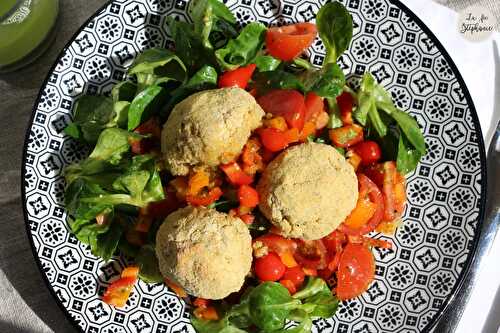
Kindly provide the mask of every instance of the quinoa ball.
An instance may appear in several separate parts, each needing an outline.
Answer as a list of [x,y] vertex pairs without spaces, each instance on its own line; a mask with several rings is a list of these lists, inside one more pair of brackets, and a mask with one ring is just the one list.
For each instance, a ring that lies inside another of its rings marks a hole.
[[261,126],[261,122],[264,112],[253,97],[243,89],[236,87],[232,87],[198,92],[188,97],[176,105],[172,111],[162,130],[161,149],[167,167],[173,175],[187,175],[191,166],[205,165],[213,168],[222,163],[228,163],[240,154],[252,131]]
[[356,175],[353,168],[335,148],[326,144],[306,143],[289,148],[276,157],[268,166],[264,172],[257,186],[257,190],[261,198],[259,206],[262,213],[276,226],[280,229],[283,236],[310,240],[319,239],[334,231],[345,219],[356,206],[358,195],[358,184]]
[[248,273],[251,269],[252,255],[251,237],[247,227],[239,218],[202,207],[187,206],[172,213],[168,216],[158,230],[156,237],[156,253],[162,275],[183,287],[189,295],[209,299],[221,299],[232,293],[240,290]]

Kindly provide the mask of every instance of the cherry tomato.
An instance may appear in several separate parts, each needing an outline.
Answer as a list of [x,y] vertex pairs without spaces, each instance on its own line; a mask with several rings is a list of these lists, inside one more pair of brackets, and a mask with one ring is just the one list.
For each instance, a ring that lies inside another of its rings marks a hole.
[[337,296],[340,300],[344,300],[354,298],[358,296],[368,289],[369,284],[373,281],[375,270],[375,263],[373,255],[368,246],[361,244],[349,244],[344,249],[339,262],[339,267],[337,273],[337,285],[336,292]]
[[321,269],[325,268],[328,263],[328,254],[325,246],[321,240],[303,240],[299,239],[297,242],[298,247],[294,254],[295,258],[300,265],[307,268],[317,269]]
[[160,139],[161,137],[161,127],[159,119],[157,117],[153,117],[148,120],[137,127],[134,131],[135,132],[144,135],[151,134],[153,138]]
[[280,151],[284,149],[288,146],[289,142],[288,135],[287,137],[286,132],[282,132],[276,129],[272,128],[263,128],[258,131],[258,133],[260,136],[263,146],[268,150],[272,152],[276,152]]
[[284,117],[287,123],[290,128],[296,128],[300,131],[304,127],[305,111],[306,109],[304,97],[301,93],[295,90],[283,90],[277,89],[271,91],[257,99],[258,102],[265,112],[270,113],[276,116],[280,116]]
[[347,125],[339,128],[331,129],[329,133],[330,138],[336,147],[347,148],[352,146],[362,141],[363,141],[363,128],[360,126],[355,124],[353,125]]
[[231,71],[227,71],[222,74],[219,78],[218,84],[219,88],[230,87],[236,86],[244,89],[247,87],[248,83],[251,78],[256,66],[255,64],[251,64],[246,66],[237,68],[237,69]]
[[299,55],[312,44],[317,34],[317,29],[315,25],[311,23],[298,23],[291,25],[273,28],[269,28],[266,34],[266,44],[269,54],[284,61],[288,61],[293,59]]
[[231,163],[220,165],[220,169],[225,173],[230,183],[234,185],[248,185],[252,183],[253,181],[253,177],[247,174],[242,170],[237,162],[231,162]]
[[338,230],[348,235],[352,235],[354,236],[367,234],[373,230],[378,226],[382,219],[384,214],[384,199],[382,194],[378,187],[366,176],[364,174],[358,173],[359,194],[359,198],[364,199],[365,196],[367,196],[371,202],[376,205],[376,209],[371,218],[364,225],[359,228],[350,228],[344,222],[339,226]]
[[281,279],[279,282],[286,288],[287,288],[290,294],[293,295],[297,290],[297,289],[293,282],[289,280],[285,279]]
[[354,151],[361,157],[361,164],[364,166],[369,165],[375,163],[379,161],[381,157],[381,150],[378,144],[374,141],[365,141],[358,144],[353,147]]
[[280,257],[274,252],[267,253],[267,255],[257,258],[254,265],[256,274],[258,278],[262,281],[277,281],[281,279],[285,272],[286,268],[284,264],[281,261]]
[[295,267],[287,268],[283,276],[283,280],[289,280],[293,283],[296,288],[300,287],[303,283],[305,278],[305,274],[300,266],[293,266]]
[[248,185],[241,185],[238,190],[238,197],[240,204],[240,205],[251,208],[256,207],[259,203],[259,195],[257,191],[252,187]]

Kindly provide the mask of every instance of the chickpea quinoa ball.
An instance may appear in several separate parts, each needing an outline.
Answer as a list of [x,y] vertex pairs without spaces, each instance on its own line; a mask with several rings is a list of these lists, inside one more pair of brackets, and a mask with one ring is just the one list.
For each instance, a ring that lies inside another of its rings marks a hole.
[[358,197],[358,182],[353,168],[335,148],[326,144],[306,143],[289,148],[276,157],[267,167],[258,183],[257,188],[261,199],[259,207],[263,214],[276,226],[280,229],[283,236],[310,240],[322,238],[332,232],[341,224],[354,208]]
[[241,289],[245,279],[251,268],[252,256],[252,240],[247,227],[239,218],[202,207],[187,206],[172,213],[168,216],[158,230],[156,237],[156,251],[162,275],[183,287],[189,295],[209,299],[221,299]]
[[173,175],[187,175],[191,166],[205,165],[215,168],[218,164],[231,162],[241,151],[250,136],[251,132],[260,126],[264,112],[251,94],[240,88],[233,87],[198,92],[186,98],[175,106],[163,127],[161,143],[162,153],[167,167]]

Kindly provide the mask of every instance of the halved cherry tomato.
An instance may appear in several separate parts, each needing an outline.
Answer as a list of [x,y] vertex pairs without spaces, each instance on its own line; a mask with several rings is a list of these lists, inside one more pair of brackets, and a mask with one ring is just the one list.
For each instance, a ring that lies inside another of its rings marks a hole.
[[286,268],[284,264],[281,261],[280,257],[274,252],[271,252],[266,255],[256,259],[254,264],[255,272],[256,276],[262,281],[276,281],[280,280],[285,272]]
[[218,84],[219,88],[230,87],[236,86],[244,89],[247,87],[248,83],[251,78],[256,66],[255,64],[249,64],[249,65],[238,68],[234,70],[224,72],[219,78]]
[[258,135],[259,134],[263,145],[266,149],[272,152],[277,152],[282,150],[287,147],[289,143],[289,139],[285,133],[276,129],[272,128],[263,128],[258,131]]
[[253,181],[253,177],[247,174],[243,171],[241,169],[238,163],[236,162],[231,162],[231,163],[220,165],[220,169],[225,173],[230,183],[234,185],[248,185],[252,183]]
[[259,203],[259,195],[257,191],[252,187],[248,185],[241,185],[238,190],[238,199],[240,203],[240,205],[251,208],[256,207]]
[[367,140],[357,144],[352,148],[361,158],[361,164],[365,166],[378,162],[381,158],[381,150],[378,144],[374,141]]
[[294,254],[295,258],[300,265],[307,268],[322,269],[326,267],[328,262],[328,254],[326,248],[324,244],[321,240],[306,240],[298,239],[297,242],[298,247]]
[[288,268],[287,268],[283,276],[283,280],[288,280],[292,282],[296,288],[299,288],[303,283],[305,278],[305,274],[300,266],[296,266]]
[[323,98],[319,96],[313,92],[308,92],[305,98],[305,121],[314,121],[319,114],[324,111],[324,103]]
[[334,230],[333,232],[323,238],[322,237],[322,241],[329,252],[340,252],[347,241],[346,235],[338,230]]
[[375,270],[375,263],[373,255],[368,246],[360,244],[347,244],[341,256],[337,273],[337,283],[336,294],[339,299],[342,300],[350,299],[358,296],[368,289],[369,284],[373,281]]
[[214,202],[218,200],[223,193],[221,189],[219,187],[215,187],[211,189],[208,192],[195,195],[189,195],[189,193],[186,197],[186,201],[190,204],[194,206],[207,206]]
[[270,113],[276,116],[280,116],[284,117],[287,123],[290,128],[296,128],[300,131],[303,127],[304,123],[306,106],[305,105],[304,96],[299,92],[295,90],[283,90],[277,89],[271,91],[257,99],[258,104],[261,106],[266,113]]
[[297,249],[297,245],[295,241],[284,237],[280,235],[272,233],[268,233],[257,238],[253,241],[259,241],[268,247],[270,251],[275,252],[279,255],[283,253],[289,252],[293,253]]
[[348,235],[363,235],[368,233],[375,229],[381,221],[384,214],[384,199],[382,194],[378,187],[367,177],[363,174],[359,173],[358,176],[359,194],[358,198],[365,199],[363,198],[368,197],[370,201],[376,205],[376,209],[372,216],[365,224],[358,228],[354,228],[348,227],[344,222],[339,226],[338,230]]
[[312,44],[317,33],[317,29],[315,25],[311,23],[298,23],[291,25],[273,28],[269,28],[266,34],[266,44],[269,54],[282,60],[287,61],[291,60],[298,56]]
[[279,282],[286,288],[287,288],[290,294],[293,295],[297,290],[296,286],[294,284],[291,280],[283,279],[282,278]]
[[344,125],[349,125],[353,124],[352,113],[353,108],[354,104],[354,100],[351,94],[347,92],[344,91],[343,93],[336,98],[337,104],[339,108],[340,112],[340,116],[342,121]]
[[358,125],[354,124],[352,125],[347,125],[339,128],[331,129],[329,133],[330,138],[336,147],[347,148],[352,146],[362,141],[363,141],[363,128]]

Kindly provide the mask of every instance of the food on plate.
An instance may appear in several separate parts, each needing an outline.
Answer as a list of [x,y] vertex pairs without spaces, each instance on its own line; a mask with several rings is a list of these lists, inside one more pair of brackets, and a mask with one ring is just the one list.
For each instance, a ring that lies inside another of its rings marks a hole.
[[194,94],[183,100],[174,107],[163,127],[162,134],[162,153],[167,167],[173,175],[184,175],[188,174],[190,167],[201,165],[215,167],[220,164],[230,162],[240,154],[252,131],[261,125],[261,119],[264,115],[263,111],[250,94],[241,88],[233,87],[202,91]]
[[239,218],[207,208],[189,206],[175,211],[169,215],[161,225],[156,235],[156,252],[161,273],[166,277],[183,288],[188,294],[198,297],[209,299],[221,299],[232,293],[240,290],[251,267],[252,255],[251,237],[247,227]]
[[287,237],[307,239],[308,240],[319,239],[331,233],[341,224],[355,207],[358,196],[358,188],[357,179],[353,168],[337,150],[331,146],[312,142],[291,147],[287,149],[274,159],[267,167],[259,181],[257,189],[261,198],[259,208],[269,221],[279,228],[281,234]]
[[[424,139],[415,118],[397,108],[388,92],[368,72],[361,76],[357,90],[346,84],[345,75],[336,62],[352,38],[352,17],[340,2],[328,2],[317,13],[315,24],[310,22],[270,28],[254,21],[241,28],[227,7],[216,0],[195,0],[189,5],[193,24],[168,18],[167,22],[175,45],[175,51],[159,48],[148,49],[138,55],[129,69],[127,78],[113,87],[109,96],[82,96],[75,105],[73,121],[64,132],[89,147],[91,152],[86,159],[67,167],[65,201],[69,227],[80,242],[89,245],[93,254],[108,262],[118,251],[132,259],[133,265],[123,271],[121,277],[111,280],[102,301],[117,307],[124,307],[137,279],[150,283],[163,283],[192,306],[191,322],[199,333],[230,332],[282,332],[288,319],[299,322],[293,332],[310,332],[315,319],[333,317],[340,302],[359,296],[367,290],[374,278],[375,268],[374,247],[391,249],[393,244],[378,233],[393,234],[400,224],[406,203],[405,175],[413,171],[426,151]],[[314,66],[303,56],[318,34],[327,52],[321,67]]]

